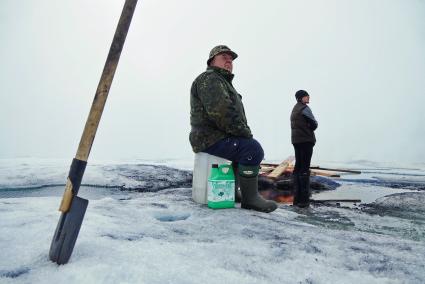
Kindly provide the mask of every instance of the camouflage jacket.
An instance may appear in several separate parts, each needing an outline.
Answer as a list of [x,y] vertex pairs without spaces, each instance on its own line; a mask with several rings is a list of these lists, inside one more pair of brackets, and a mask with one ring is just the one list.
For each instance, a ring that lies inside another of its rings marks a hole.
[[190,119],[191,127],[189,138],[193,151],[196,153],[204,150],[218,141],[224,138],[232,136],[251,138],[252,136],[251,131],[247,123],[241,95],[237,93],[232,84],[233,74],[223,69],[209,66],[207,70],[198,76],[192,84],[190,101],[191,107]]

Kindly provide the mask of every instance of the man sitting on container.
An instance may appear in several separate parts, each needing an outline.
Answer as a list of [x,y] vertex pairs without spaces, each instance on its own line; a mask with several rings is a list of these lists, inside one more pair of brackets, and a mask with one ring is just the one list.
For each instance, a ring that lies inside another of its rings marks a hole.
[[247,122],[241,96],[232,85],[233,73],[232,75],[233,61],[238,55],[225,45],[220,45],[212,48],[207,61],[207,70],[198,76],[192,84],[190,101],[191,105],[191,130],[189,139],[194,153],[203,152],[230,160],[238,165],[237,176],[242,194],[241,207],[245,209],[251,209],[263,212],[273,212],[277,207],[275,202],[263,199],[258,192],[258,178],[259,166],[264,156],[263,150],[258,141],[254,139]]

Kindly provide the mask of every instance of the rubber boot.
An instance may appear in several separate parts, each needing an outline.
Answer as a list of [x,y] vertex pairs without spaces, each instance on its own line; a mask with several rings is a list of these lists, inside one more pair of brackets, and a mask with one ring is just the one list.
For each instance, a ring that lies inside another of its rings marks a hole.
[[241,203],[242,198],[242,194],[240,188],[239,181],[238,168],[238,164],[234,162],[233,161],[232,166],[235,177],[235,202],[237,203]]
[[296,206],[299,202],[299,193],[298,195],[299,189],[299,174],[294,172],[293,173],[292,177],[293,185],[293,194],[294,196],[293,201],[293,205]]
[[239,165],[239,181],[242,194],[241,208],[254,210],[262,212],[269,213],[277,209],[277,205],[274,201],[266,200],[259,195],[258,190],[258,167],[251,167]]
[[309,207],[310,203],[310,197],[311,193],[310,186],[310,172],[304,172],[306,173],[296,174],[294,176],[294,184],[295,192],[293,205],[294,205],[301,208]]

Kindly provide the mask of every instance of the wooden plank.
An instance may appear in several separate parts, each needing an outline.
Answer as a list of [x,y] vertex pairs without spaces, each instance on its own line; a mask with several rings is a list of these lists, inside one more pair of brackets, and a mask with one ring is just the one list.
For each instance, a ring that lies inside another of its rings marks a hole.
[[316,175],[330,177],[340,177],[340,175],[339,174],[331,173],[325,171],[315,170],[310,170],[310,171],[312,175]]
[[321,170],[329,171],[344,172],[356,174],[361,174],[361,171],[352,170],[344,169],[339,169],[325,168],[318,166],[313,166],[315,167],[310,167],[310,169],[314,169]]
[[282,175],[285,170],[292,164],[295,158],[294,156],[291,156],[286,159],[274,169],[271,173],[267,175],[268,178],[275,179]]
[[262,173],[267,173],[271,172],[276,168],[274,167],[269,167],[261,166],[260,171]]
[[261,163],[261,166],[269,167],[273,167],[274,168],[278,166],[280,164],[272,163]]
[[[330,168],[326,168],[318,166],[311,166],[310,169],[319,170],[329,171],[345,173],[361,174],[361,171],[345,169]],[[275,168],[275,167],[279,166],[279,164],[271,163],[261,163],[261,166],[266,168],[271,167]],[[287,169],[291,170],[293,167],[291,164]]]
[[[286,159],[280,164],[268,163],[262,163],[260,171],[261,173],[269,178],[275,179],[282,175],[286,171],[293,171],[294,167],[293,162],[295,157],[291,156]],[[340,177],[343,173],[350,174],[361,174],[361,171],[351,170],[347,169],[325,168],[318,166],[311,166],[310,169],[312,175],[315,175],[329,177]],[[333,173],[337,171],[339,173]]]

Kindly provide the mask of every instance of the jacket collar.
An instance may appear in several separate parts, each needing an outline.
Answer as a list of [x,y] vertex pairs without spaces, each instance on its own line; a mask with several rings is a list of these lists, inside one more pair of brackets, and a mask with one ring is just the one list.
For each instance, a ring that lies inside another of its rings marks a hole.
[[215,72],[220,74],[222,76],[230,83],[231,83],[234,77],[234,74],[224,69],[217,67],[213,66],[209,66],[208,65],[207,70],[211,70]]

